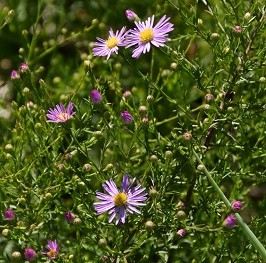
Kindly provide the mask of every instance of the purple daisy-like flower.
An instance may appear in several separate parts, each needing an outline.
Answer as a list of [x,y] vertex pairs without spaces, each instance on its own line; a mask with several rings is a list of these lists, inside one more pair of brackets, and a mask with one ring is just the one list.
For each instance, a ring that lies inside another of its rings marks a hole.
[[48,122],[53,122],[57,123],[64,122],[70,119],[75,113],[73,110],[74,104],[71,102],[70,101],[66,109],[62,103],[55,105],[57,106],[53,109],[49,109],[47,114],[46,115],[48,119],[47,123]]
[[112,179],[108,180],[102,185],[105,190],[108,194],[103,193],[99,192],[96,193],[96,197],[102,201],[94,203],[94,207],[98,215],[108,211],[110,216],[109,223],[113,221],[113,220],[117,215],[116,224],[120,223],[124,224],[126,219],[126,212],[132,213],[136,213],[140,214],[141,213],[136,207],[146,205],[142,202],[147,199],[147,194],[144,187],[143,189],[140,184],[133,186],[135,178],[130,183],[130,178],[128,174],[123,175],[122,189],[120,191]]
[[126,48],[137,45],[133,52],[132,58],[137,58],[143,53],[150,52],[151,44],[157,47],[161,47],[164,46],[164,43],[169,40],[168,33],[174,29],[172,23],[168,22],[170,18],[168,18],[164,15],[154,27],[154,15],[143,22],[139,21],[134,22],[136,26],[133,30],[129,30],[126,39],[125,44],[126,42]]
[[31,261],[35,260],[36,255],[36,251],[35,250],[30,248],[26,248],[24,252],[25,258],[26,260]]
[[59,246],[56,241],[57,240],[52,240],[54,241],[48,241],[48,245],[45,247],[49,250],[46,252],[42,252],[42,254],[46,254],[49,260],[51,260],[56,259],[59,253]]
[[102,39],[97,37],[98,42],[95,42],[94,45],[95,46],[92,51],[93,51],[94,56],[107,56],[107,61],[112,53],[118,54],[119,45],[120,46],[124,46],[124,40],[127,32],[126,31],[126,27],[124,27],[120,30],[117,30],[116,33],[114,33],[112,28],[110,28],[109,32],[109,36],[107,40]]

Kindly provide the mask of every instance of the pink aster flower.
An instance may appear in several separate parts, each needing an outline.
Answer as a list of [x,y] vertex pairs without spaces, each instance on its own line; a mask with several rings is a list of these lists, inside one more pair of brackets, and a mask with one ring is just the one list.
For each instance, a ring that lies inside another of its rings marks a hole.
[[126,212],[132,213],[136,213],[140,214],[141,213],[136,207],[146,205],[142,202],[147,199],[147,194],[144,187],[143,189],[140,184],[133,186],[135,178],[130,183],[130,178],[128,174],[123,175],[122,189],[120,191],[112,179],[108,180],[102,185],[105,190],[107,194],[99,192],[96,193],[96,197],[102,201],[94,203],[94,207],[98,215],[108,211],[110,216],[109,223],[113,221],[113,220],[117,215],[116,224],[120,223],[124,224],[126,219]]
[[48,241],[48,245],[45,247],[49,250],[46,252],[42,252],[42,254],[46,254],[49,260],[51,260],[56,259],[59,253],[59,247],[56,241],[57,240],[52,240],[54,241]]
[[151,44],[157,47],[163,47],[165,42],[169,40],[168,33],[174,29],[172,23],[168,22],[169,18],[164,15],[154,27],[154,16],[148,18],[145,22],[137,21],[134,22],[136,26],[133,30],[129,30],[126,39],[126,48],[137,45],[133,52],[132,58],[137,58],[143,53],[150,52]]
[[120,46],[124,46],[124,41],[126,33],[126,27],[124,27],[120,30],[117,30],[116,33],[114,33],[112,28],[110,28],[109,32],[109,36],[107,40],[102,39],[97,37],[98,42],[95,42],[94,45],[93,52],[94,56],[107,56],[107,61],[112,53],[118,54],[119,45]]
[[24,252],[25,258],[26,260],[31,261],[35,260],[36,255],[36,251],[30,248],[26,248]]
[[55,105],[57,106],[53,109],[49,109],[47,114],[46,115],[48,119],[47,123],[48,122],[56,122],[54,123],[64,122],[70,119],[75,113],[73,110],[74,104],[71,102],[70,101],[66,109],[62,103]]

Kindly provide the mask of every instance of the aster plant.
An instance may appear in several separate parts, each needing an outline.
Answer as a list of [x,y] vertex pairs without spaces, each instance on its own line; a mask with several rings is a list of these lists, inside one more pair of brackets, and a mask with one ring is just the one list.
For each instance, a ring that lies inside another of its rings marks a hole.
[[133,47],[131,46],[136,46],[133,51],[132,58],[138,58],[142,53],[144,54],[150,51],[152,44],[156,47],[161,47],[165,45],[163,44],[169,40],[168,33],[174,29],[172,23],[168,22],[170,18],[168,18],[164,15],[154,27],[154,16],[150,17],[144,22],[140,21],[134,21],[136,28],[129,30],[126,39],[126,48]]
[[130,178],[128,174],[123,175],[122,188],[118,190],[118,188],[112,179],[108,180],[102,185],[105,190],[107,194],[99,192],[96,193],[96,197],[102,201],[94,203],[94,207],[97,213],[97,214],[101,214],[105,212],[109,213],[110,217],[108,221],[110,223],[117,217],[115,224],[121,223],[124,224],[126,220],[126,212],[131,213],[136,213],[140,214],[141,213],[139,209],[137,209],[138,206],[142,206],[146,205],[143,203],[147,198],[147,194],[144,188],[139,184],[134,186],[135,177],[130,183]]

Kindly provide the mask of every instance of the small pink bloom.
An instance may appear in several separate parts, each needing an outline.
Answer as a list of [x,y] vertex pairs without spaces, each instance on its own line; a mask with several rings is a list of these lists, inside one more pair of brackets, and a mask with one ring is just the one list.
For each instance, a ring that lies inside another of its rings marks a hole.
[[93,91],[92,89],[90,93],[91,101],[95,104],[97,104],[101,102],[102,100],[102,96],[100,92],[101,91],[99,91],[95,89],[93,89]]
[[127,124],[131,123],[133,120],[133,118],[131,114],[126,110],[122,112],[121,111],[121,116],[124,123]]
[[240,201],[235,201],[233,202],[232,202],[231,206],[232,210],[236,212],[241,210],[242,206],[242,202]]
[[223,223],[224,226],[230,228],[232,228],[237,225],[237,221],[235,216],[232,214],[231,214],[227,216]]
[[75,216],[70,212],[66,212],[65,215],[64,215],[67,222],[70,223],[74,220]]
[[35,259],[36,255],[36,251],[30,248],[26,248],[24,252],[25,258],[25,259],[29,261],[33,261]]
[[24,71],[28,70],[28,66],[26,62],[23,62],[20,66],[20,71],[22,72],[26,72]]
[[180,229],[177,231],[177,235],[180,237],[184,237],[186,233],[185,230],[186,229]]
[[13,70],[12,70],[10,75],[11,79],[16,79],[20,78],[20,76],[18,72],[19,71]]
[[5,220],[14,220],[15,218],[15,212],[11,209],[7,209],[9,210],[5,210],[4,215],[5,213]]

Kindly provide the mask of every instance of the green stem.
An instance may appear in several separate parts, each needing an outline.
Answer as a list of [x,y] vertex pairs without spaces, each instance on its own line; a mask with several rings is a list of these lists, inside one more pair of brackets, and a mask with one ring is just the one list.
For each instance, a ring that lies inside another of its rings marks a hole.
[[[266,260],[266,251],[264,247],[251,230],[248,226],[243,220],[241,216],[237,213],[235,213],[235,216],[238,222],[238,224],[241,229],[247,237],[251,243],[259,253],[264,260]],[[205,166],[198,155],[194,150],[192,150],[194,155],[196,158],[199,164],[203,166],[203,171],[208,178],[211,184],[225,204],[230,210],[231,208],[231,204],[222,191],[215,181],[212,177],[210,173]]]

